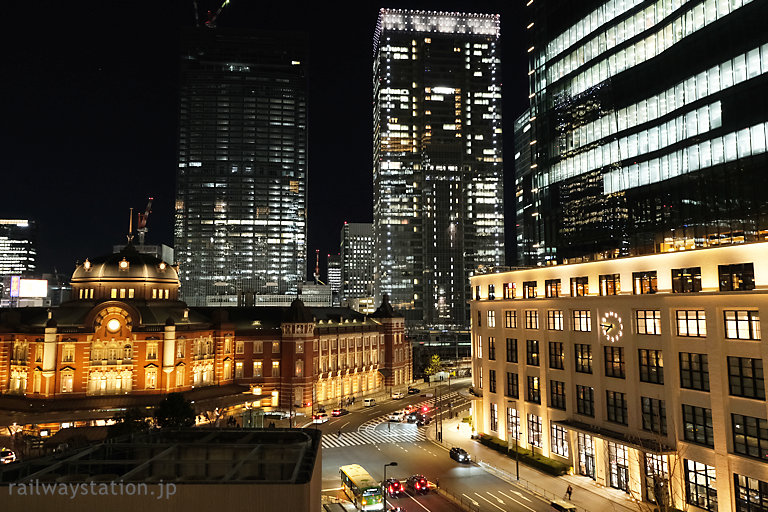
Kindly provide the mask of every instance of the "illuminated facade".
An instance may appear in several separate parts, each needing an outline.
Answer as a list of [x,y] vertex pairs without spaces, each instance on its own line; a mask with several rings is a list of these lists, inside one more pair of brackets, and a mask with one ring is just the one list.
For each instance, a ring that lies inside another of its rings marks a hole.
[[23,219],[0,219],[0,278],[7,276],[25,276],[36,271],[36,226],[34,221]]
[[327,257],[327,284],[330,286],[332,294],[332,306],[340,306],[340,297],[342,282],[342,275],[341,258],[340,254],[334,255],[329,254]]
[[154,405],[168,392],[182,392],[202,408],[200,400],[216,398],[224,401],[216,406],[241,404],[246,400],[254,400],[263,407],[310,408],[313,402],[335,405],[345,398],[360,397],[412,382],[410,345],[404,340],[404,319],[396,315],[386,299],[376,311],[368,316],[343,308],[322,307],[308,308],[297,298],[288,307],[191,307],[178,299],[179,284],[177,268],[153,256],[139,253],[130,245],[118,253],[83,261],[72,274],[72,300],[56,308],[11,308],[0,310],[0,420],[28,423],[54,423],[113,417],[115,407]]
[[588,480],[625,491],[634,499],[667,503],[677,510],[763,511],[768,500],[768,412],[763,368],[768,356],[762,337],[761,317],[768,307],[768,243],[762,242],[473,276],[472,351],[474,385],[482,397],[472,414],[478,431],[523,446],[573,467],[575,472]]
[[373,293],[374,265],[373,226],[369,223],[345,223],[341,232],[340,256],[341,260],[341,300],[348,300],[358,298],[371,297]]
[[192,305],[236,305],[242,293],[268,294],[295,294],[306,273],[306,182],[307,116],[304,50],[300,37],[204,28],[188,31],[185,36],[182,66],[175,237],[176,256],[180,264],[181,296]]
[[454,329],[468,326],[469,277],[481,265],[500,265],[504,263],[502,194],[501,97],[498,15],[381,9],[374,40],[374,152],[373,156],[374,204],[375,296],[389,293],[394,306],[403,311],[410,328]]
[[660,0],[596,0],[576,2],[557,0],[529,3],[530,18],[529,77],[530,109],[518,133],[531,139],[516,163],[517,230],[518,262],[523,265],[595,259],[765,240],[768,233],[768,205],[762,192],[768,185],[766,142],[768,135],[768,108],[764,92],[768,86],[768,40],[762,20],[768,17],[766,2],[745,0]]

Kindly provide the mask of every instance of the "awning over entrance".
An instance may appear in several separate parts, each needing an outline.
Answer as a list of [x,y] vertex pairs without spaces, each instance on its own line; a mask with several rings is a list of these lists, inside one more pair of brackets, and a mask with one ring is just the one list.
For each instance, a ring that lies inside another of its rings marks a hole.
[[676,449],[667,444],[667,440],[663,438],[653,439],[642,438],[637,436],[629,435],[570,419],[554,421],[555,424],[562,426],[568,429],[587,434],[604,440],[622,444],[644,452],[654,453],[659,455],[676,453]]

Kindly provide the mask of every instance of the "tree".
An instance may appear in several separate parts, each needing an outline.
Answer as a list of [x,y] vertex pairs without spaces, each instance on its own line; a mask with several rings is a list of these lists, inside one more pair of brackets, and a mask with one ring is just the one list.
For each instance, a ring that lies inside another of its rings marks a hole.
[[143,432],[147,432],[150,427],[150,422],[147,416],[147,412],[136,407],[131,407],[113,417],[115,423],[109,426],[107,436],[113,437]]
[[[643,446],[647,450],[640,455],[641,469],[643,473],[640,493],[633,490],[630,493],[639,512],[679,512],[676,503],[681,503],[686,510],[683,474],[684,448],[673,438],[657,433],[650,436],[629,436],[635,446]],[[673,423],[670,431],[675,432]]]
[[431,376],[436,374],[442,371],[443,367],[440,356],[435,354],[431,356],[429,365],[425,368],[424,372],[427,376]]
[[178,429],[193,426],[195,422],[195,412],[190,401],[184,399],[183,395],[179,393],[169,393],[158,405],[155,409],[154,416],[157,425],[161,428]]

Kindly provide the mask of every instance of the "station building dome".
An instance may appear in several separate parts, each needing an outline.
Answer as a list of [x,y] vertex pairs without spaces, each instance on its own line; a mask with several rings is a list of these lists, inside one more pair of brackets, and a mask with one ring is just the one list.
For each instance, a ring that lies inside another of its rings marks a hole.
[[178,300],[179,280],[177,267],[153,255],[138,252],[130,242],[119,252],[86,260],[77,266],[71,278],[73,300],[135,299],[140,300]]

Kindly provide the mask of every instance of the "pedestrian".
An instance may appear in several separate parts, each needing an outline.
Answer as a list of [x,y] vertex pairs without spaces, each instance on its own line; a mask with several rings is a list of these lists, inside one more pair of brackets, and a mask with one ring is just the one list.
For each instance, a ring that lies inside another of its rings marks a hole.
[[461,430],[460,429],[460,423],[457,423],[457,431]]
[[337,437],[340,438],[342,433],[340,428],[337,432]]
[[571,497],[573,489],[571,485],[569,484],[566,491],[566,496],[569,501],[571,500]]

